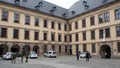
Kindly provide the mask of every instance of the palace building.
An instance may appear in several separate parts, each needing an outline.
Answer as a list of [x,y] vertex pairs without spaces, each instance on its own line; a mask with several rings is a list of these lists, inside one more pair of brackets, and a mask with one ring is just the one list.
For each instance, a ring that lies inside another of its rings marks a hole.
[[108,58],[120,58],[120,0],[80,0],[73,5],[68,9],[66,9],[48,2],[43,0],[0,0],[0,55],[1,55],[5,52],[9,51],[16,52],[29,51],[27,52],[34,51],[39,55],[43,55],[43,53],[47,51],[52,50],[56,51],[58,55],[74,55],[79,51],[84,52],[88,51],[93,55],[99,56],[99,57],[103,58],[105,57],[105,53],[107,53]]

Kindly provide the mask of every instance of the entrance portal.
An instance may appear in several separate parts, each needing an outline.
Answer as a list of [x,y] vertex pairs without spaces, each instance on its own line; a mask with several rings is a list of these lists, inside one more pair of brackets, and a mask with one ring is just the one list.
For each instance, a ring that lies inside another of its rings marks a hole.
[[39,49],[39,48],[36,44],[33,48],[33,52],[34,50],[37,54]]
[[18,53],[20,48],[19,45],[16,44],[11,47],[11,52],[13,52]]
[[0,56],[4,53],[8,51],[8,46],[5,44],[1,44],[0,47]]
[[100,48],[100,54],[101,58],[111,58],[111,50],[110,46],[106,45],[102,45]]

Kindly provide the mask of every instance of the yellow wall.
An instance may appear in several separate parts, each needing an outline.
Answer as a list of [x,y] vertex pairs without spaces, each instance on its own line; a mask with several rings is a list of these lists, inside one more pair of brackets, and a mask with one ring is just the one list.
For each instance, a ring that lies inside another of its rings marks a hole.
[[[103,42],[102,41],[102,39],[99,39],[99,29],[105,28],[109,27],[110,29],[110,38],[106,38],[106,41],[116,41],[114,42],[113,43],[113,49],[114,51],[117,47],[117,40],[120,40],[120,37],[117,37],[116,34],[116,26],[119,25],[120,25],[120,18],[119,20],[115,20],[115,12],[116,8],[120,8],[120,4],[119,3],[115,3],[115,4],[108,5],[107,7],[105,6],[102,7],[92,11],[86,13],[73,18],[69,20],[69,23],[72,24],[72,30],[68,32],[70,33],[68,34],[72,34],[72,42],[69,43],[74,46],[72,47],[75,48],[74,44],[79,44],[79,51],[81,51],[82,53],[83,49],[83,46],[84,42],[87,46],[87,50],[90,52],[92,51],[91,48],[92,48],[91,45],[93,43],[95,43],[96,47],[96,53],[93,53],[93,55],[98,55],[99,51],[99,43]],[[106,12],[109,12],[110,18],[110,22],[103,23],[99,24],[98,17],[99,14],[102,14]],[[91,17],[94,16],[95,18],[95,25],[91,26],[90,23],[90,17]],[[91,30],[95,30],[95,40],[91,40]],[[86,33],[86,41],[83,41],[82,38],[82,32],[85,31]],[[86,27],[84,28],[82,28],[82,19],[86,19]],[[79,33],[79,41],[77,42],[75,41],[75,37],[74,37],[76,33]],[[79,25],[78,28],[79,29],[75,29],[75,22],[77,21]],[[75,49],[72,49],[75,51],[73,51],[74,53],[72,54],[76,54]],[[112,52],[115,53],[115,51]]]

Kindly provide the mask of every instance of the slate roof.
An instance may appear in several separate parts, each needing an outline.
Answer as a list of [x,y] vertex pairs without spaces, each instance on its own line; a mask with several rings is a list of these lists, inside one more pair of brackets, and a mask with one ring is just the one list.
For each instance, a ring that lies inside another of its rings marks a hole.
[[15,4],[15,0],[0,0],[2,2],[4,2],[19,6],[27,8],[38,11],[48,14],[59,17],[66,19],[68,19],[81,14],[94,9],[101,6],[115,1],[116,0],[80,0],[74,4],[68,9],[66,9],[62,7],[56,5],[45,1],[43,0],[16,0],[16,2]]

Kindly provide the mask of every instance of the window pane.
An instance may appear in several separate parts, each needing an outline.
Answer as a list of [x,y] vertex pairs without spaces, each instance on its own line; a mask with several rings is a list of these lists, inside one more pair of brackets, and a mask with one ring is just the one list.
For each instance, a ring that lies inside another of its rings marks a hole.
[[19,37],[19,30],[18,29],[14,29],[13,36],[14,39],[18,39]]
[[29,39],[29,31],[26,31],[25,29],[24,39]]
[[58,23],[58,30],[61,30],[61,23]]
[[61,41],[61,35],[58,35],[58,41]]
[[117,45],[118,50],[117,50],[120,54],[120,42],[118,42]]
[[4,21],[8,21],[8,12],[6,11],[2,11],[2,20]]
[[86,52],[87,50],[87,45],[85,44],[83,44],[83,52]]
[[25,23],[26,25],[30,25],[30,16],[27,16],[26,14]]
[[54,29],[55,27],[55,23],[53,22],[51,22],[51,28]]
[[55,33],[51,34],[51,41],[55,41],[55,34],[53,34]]
[[71,32],[72,28],[72,25],[70,23],[69,25],[69,29]]
[[91,17],[90,18],[91,25],[94,25],[95,23],[94,17],[95,16]]
[[99,22],[99,23],[103,23],[104,21],[103,14],[102,14],[98,16]]
[[82,26],[83,28],[86,27],[86,20],[84,18],[82,21]]
[[35,32],[34,34],[34,38],[35,40],[39,40],[39,32]]
[[16,14],[15,12],[14,17],[14,21],[15,23],[19,23],[19,14]]
[[67,31],[67,24],[64,25],[64,30]]
[[104,13],[104,22],[109,22],[110,21],[109,12],[105,12],[107,13]]
[[92,53],[96,53],[96,49],[95,44],[92,44]]
[[108,38],[110,37],[110,28],[106,28],[105,31],[105,37]]
[[44,40],[47,40],[47,33],[44,33]]
[[35,26],[39,26],[39,18],[35,18]]
[[61,46],[59,46],[59,53],[61,53]]
[[79,37],[79,35],[78,34],[74,34],[76,35],[76,41],[78,41]]
[[7,28],[1,28],[1,37],[3,38],[7,38]]
[[78,22],[75,22],[75,29],[78,29]]
[[120,19],[120,9],[116,9],[118,10],[115,10],[115,17],[116,19]]
[[86,32],[84,32],[82,33],[83,37],[83,41],[87,40],[86,39]]
[[47,20],[44,20],[44,27],[47,28]]
[[91,38],[92,40],[95,39],[95,31],[91,31]]
[[103,38],[103,29],[99,30],[99,37],[100,39]]
[[118,38],[120,35],[120,26],[117,26],[116,29],[116,33]]

